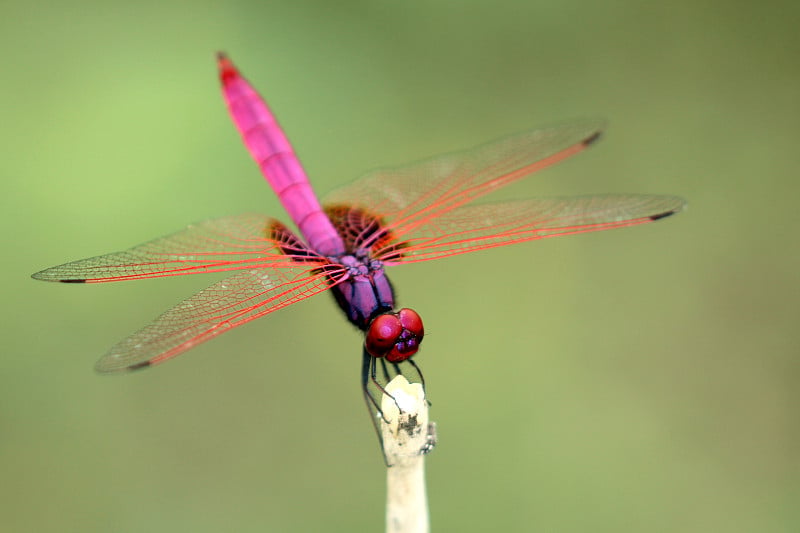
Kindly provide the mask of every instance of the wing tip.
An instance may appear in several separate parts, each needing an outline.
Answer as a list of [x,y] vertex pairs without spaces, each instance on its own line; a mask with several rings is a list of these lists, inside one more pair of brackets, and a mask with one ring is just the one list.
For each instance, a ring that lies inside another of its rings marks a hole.
[[107,358],[104,357],[95,364],[94,370],[101,374],[116,374],[132,372],[147,368],[153,365],[151,361],[145,361],[126,366],[120,366],[116,364],[109,364]]
[[63,279],[61,278],[55,277],[46,270],[42,270],[44,271],[37,272],[31,275],[31,278],[36,280],[52,282],[71,283],[86,283],[88,279],[82,278]]
[[669,211],[650,216],[650,220],[653,221],[662,220],[660,219],[666,218],[675,214],[679,211],[676,210],[671,210]]
[[675,207],[659,213],[649,216],[650,221],[657,221],[666,218],[683,211],[687,208],[687,203],[684,199],[677,197],[672,197],[675,203]]
[[603,133],[601,129],[594,132],[589,136],[582,141],[582,145],[585,147],[589,147],[596,142],[601,138]]

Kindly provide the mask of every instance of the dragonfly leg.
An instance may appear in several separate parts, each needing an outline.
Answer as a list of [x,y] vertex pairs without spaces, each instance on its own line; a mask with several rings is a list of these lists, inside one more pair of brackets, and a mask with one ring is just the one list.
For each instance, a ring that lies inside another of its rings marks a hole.
[[[375,360],[365,349],[362,357],[362,362],[361,383],[363,395],[369,412],[380,438],[380,432],[375,419],[378,414],[383,421],[388,422],[383,413],[379,403],[373,396],[369,388],[370,375],[375,382]],[[373,413],[373,407],[375,411]]]
[[413,359],[407,359],[406,361],[413,367],[417,374],[419,378],[419,380],[423,388],[424,391],[425,387],[425,380],[420,368],[419,367]]
[[[370,374],[372,382],[375,386],[382,394],[387,396],[392,399],[395,404],[400,412],[404,412],[394,396],[389,393],[379,381],[377,378],[377,363],[375,362],[375,358],[371,358],[372,360],[371,365],[371,372]],[[381,416],[383,417],[384,421],[388,422],[383,415],[381,410]],[[384,364],[384,372],[386,369],[382,358],[380,363]],[[375,403],[374,398],[370,396]]]
[[412,366],[418,375],[420,383],[421,383],[423,390],[425,394],[425,399],[429,406],[432,406],[432,404],[427,398],[427,394],[425,381],[424,376],[420,368],[413,359],[407,359],[406,361]]
[[384,380],[387,384],[391,380],[386,363],[385,359],[381,358],[380,362],[382,369]]
[[364,349],[362,359],[361,384],[363,394],[370,418],[381,448],[381,453],[387,466],[389,465],[385,452],[381,429],[379,426],[378,417],[385,422],[388,422],[385,417],[379,405],[369,390],[369,377],[374,365],[374,358]]

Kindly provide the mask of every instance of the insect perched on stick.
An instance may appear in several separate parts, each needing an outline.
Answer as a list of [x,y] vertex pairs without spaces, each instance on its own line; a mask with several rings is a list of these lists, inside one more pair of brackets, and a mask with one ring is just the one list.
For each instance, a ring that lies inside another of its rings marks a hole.
[[518,200],[500,203],[473,203],[479,198],[588,148],[601,134],[601,123],[583,122],[525,132],[463,152],[444,155],[402,167],[377,170],[327,196],[321,206],[298,159],[268,106],[225,55],[219,54],[218,65],[223,94],[234,122],[254,160],[286,209],[299,234],[277,220],[262,214],[246,214],[209,220],[127,250],[55,266],[32,275],[35,279],[71,283],[93,283],[229,271],[232,275],[186,299],[110,349],[98,362],[95,369],[104,373],[140,369],[164,362],[207,340],[257,318],[329,289],[348,320],[365,333],[361,381],[368,407],[381,411],[369,388],[370,382],[384,391],[376,374],[379,364],[387,375],[386,361],[398,371],[400,363],[411,363],[424,338],[422,318],[412,309],[398,308],[386,268],[537,239],[632,226],[658,221],[683,209],[685,201],[675,196],[617,195]]

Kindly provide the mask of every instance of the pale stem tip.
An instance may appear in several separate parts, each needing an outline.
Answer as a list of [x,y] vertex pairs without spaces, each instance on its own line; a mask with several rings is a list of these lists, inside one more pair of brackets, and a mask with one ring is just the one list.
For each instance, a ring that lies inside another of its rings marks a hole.
[[387,394],[382,395],[381,407],[384,419],[380,423],[382,432],[384,451],[387,463],[387,504],[386,531],[392,533],[425,533],[429,531],[429,520],[424,471],[424,458],[434,445],[435,436],[433,424],[428,421],[428,406],[423,387],[416,383],[411,384],[401,375],[397,375],[386,387]]

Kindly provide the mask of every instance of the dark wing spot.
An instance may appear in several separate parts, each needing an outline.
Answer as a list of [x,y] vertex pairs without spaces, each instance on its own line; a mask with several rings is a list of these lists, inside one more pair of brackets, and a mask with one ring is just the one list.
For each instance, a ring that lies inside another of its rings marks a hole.
[[127,366],[127,370],[133,371],[143,369],[148,367],[152,365],[150,361],[143,361],[145,362],[137,363],[128,367]]
[[586,147],[590,146],[592,144],[598,140],[602,135],[602,131],[598,131],[594,133],[590,136],[583,140],[582,144]]
[[59,280],[60,282],[65,283],[85,283],[86,281],[86,279],[62,279],[64,280]]
[[382,260],[386,259],[385,254],[388,246],[398,249],[405,245],[399,243],[391,245],[395,238],[385,227],[385,223],[381,217],[370,212],[366,209],[359,207],[335,204],[326,206],[324,210],[344,242],[347,253],[354,253],[363,246],[367,246],[374,254],[379,252]]
[[676,213],[676,210],[666,212],[650,216],[651,221],[656,221],[670,216]]
[[274,241],[285,255],[292,260],[299,263],[314,262],[319,262],[323,260],[319,255],[308,248],[303,241],[284,225],[278,221],[272,220],[265,230],[265,234],[267,238]]

